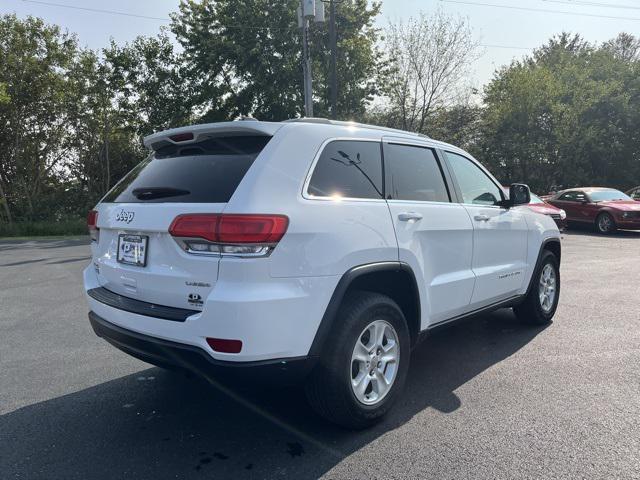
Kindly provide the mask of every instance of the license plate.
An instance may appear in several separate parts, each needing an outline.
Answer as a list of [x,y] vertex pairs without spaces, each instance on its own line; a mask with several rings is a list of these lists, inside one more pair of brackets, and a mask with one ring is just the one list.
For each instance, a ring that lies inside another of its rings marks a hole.
[[148,236],[125,234],[120,234],[118,240],[118,244],[117,261],[121,263],[138,266],[146,267],[146,260],[148,240]]

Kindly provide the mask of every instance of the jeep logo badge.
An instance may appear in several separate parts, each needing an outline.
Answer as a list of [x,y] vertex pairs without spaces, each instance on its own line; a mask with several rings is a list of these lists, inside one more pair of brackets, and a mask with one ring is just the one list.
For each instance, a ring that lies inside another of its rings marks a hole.
[[134,219],[135,213],[136,212],[129,212],[122,210],[115,216],[115,221],[122,222],[124,222],[128,224]]

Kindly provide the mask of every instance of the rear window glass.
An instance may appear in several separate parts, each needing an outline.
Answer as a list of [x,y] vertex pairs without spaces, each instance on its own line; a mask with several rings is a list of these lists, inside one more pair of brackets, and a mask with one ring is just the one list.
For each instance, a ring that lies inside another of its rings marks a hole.
[[170,145],[160,148],[126,175],[104,198],[103,202],[118,203],[157,202],[216,203],[227,203],[242,179],[258,155],[271,138],[266,136],[235,136],[208,139],[197,143],[186,145]]
[[326,145],[318,161],[310,181],[308,195],[323,197],[334,196],[349,198],[378,199],[382,198],[382,166],[381,147],[379,142],[336,140]]

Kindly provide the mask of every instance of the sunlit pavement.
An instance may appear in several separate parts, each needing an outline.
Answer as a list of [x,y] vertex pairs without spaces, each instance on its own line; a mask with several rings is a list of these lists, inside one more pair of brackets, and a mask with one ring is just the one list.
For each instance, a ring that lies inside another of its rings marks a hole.
[[299,389],[250,388],[232,391],[146,365],[123,354],[95,336],[88,323],[80,275],[90,256],[85,239],[0,243],[0,478],[53,479],[286,478],[290,479],[329,478],[640,478],[640,233],[621,232],[609,237],[573,230],[563,237],[561,302],[554,323],[545,329],[521,326],[508,310],[434,334],[414,352],[408,385],[401,401],[385,422],[367,432],[351,433],[327,425],[309,410]]

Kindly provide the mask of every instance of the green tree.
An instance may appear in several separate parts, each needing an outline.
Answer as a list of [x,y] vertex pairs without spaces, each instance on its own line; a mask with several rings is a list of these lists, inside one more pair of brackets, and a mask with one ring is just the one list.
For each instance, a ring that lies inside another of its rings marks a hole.
[[453,144],[473,153],[477,151],[481,142],[481,132],[480,127],[483,110],[480,106],[469,104],[460,104],[444,109],[439,109],[433,114],[427,129],[427,134],[432,138]]
[[180,123],[184,111],[188,111],[188,104],[177,102],[178,83],[176,71],[180,67],[164,35],[154,39],[138,39],[131,45],[109,48],[101,59],[94,51],[79,48],[75,37],[36,18],[19,19],[12,15],[0,17],[0,213],[5,220],[56,220],[68,215],[81,216],[120,178],[146,155],[139,138],[146,133]]
[[7,92],[7,88],[6,84],[2,83],[0,83],[0,104],[4,103],[5,104],[9,102],[10,98]]
[[46,25],[39,19],[31,17],[24,20],[17,19],[15,15],[0,16],[0,83],[4,85],[4,101],[0,103],[0,194],[3,198],[3,208],[8,221],[18,216],[34,218],[46,210],[46,205],[40,201],[51,187],[50,179],[63,164],[67,154],[69,136],[67,106],[71,100],[66,89],[66,76],[77,50],[76,40],[73,36],[60,32],[58,27]]
[[601,185],[625,188],[640,181],[640,141],[637,124],[640,108],[640,63],[633,52],[634,38],[623,37],[624,42],[612,41],[597,48],[576,35],[563,34],[554,38],[528,58],[501,69],[485,89],[482,134],[481,157],[502,172],[504,181],[525,181],[536,190],[544,192],[552,186]]
[[173,44],[165,31],[161,30],[157,37],[138,37],[132,43],[121,46],[112,41],[110,47],[103,50],[104,60],[102,78],[114,101],[114,105],[123,118],[119,120],[130,126],[137,135],[144,136],[156,131],[183,125],[191,121],[193,104],[198,82],[192,82],[188,77],[187,67],[175,51]]
[[468,20],[449,16],[439,9],[434,15],[427,15],[422,12],[416,17],[411,17],[406,21],[391,22],[386,29],[385,47],[389,65],[385,78],[384,94],[389,103],[387,124],[406,130],[424,133],[428,130],[434,116],[440,110],[444,111],[465,101],[471,90],[467,84],[470,64],[478,57],[478,42],[474,40]]
[[108,191],[111,186],[138,162],[144,155],[137,131],[143,128],[137,117],[130,111],[135,111],[135,106],[130,110],[121,108],[117,100],[119,92],[110,77],[112,67],[106,62],[100,60],[93,51],[83,51],[78,53],[73,67],[70,71],[67,88],[74,100],[68,104],[69,124],[74,133],[71,140],[72,154],[68,156],[62,178],[65,190],[64,198],[72,197],[74,202],[61,202],[60,209],[68,213],[83,213]]
[[[202,108],[202,121],[228,120],[241,115],[253,115],[263,120],[281,120],[304,114],[301,57],[301,34],[297,24],[298,0],[251,0],[240,2],[229,0],[186,0],[181,3],[179,12],[173,16],[172,30],[184,50],[196,105]],[[367,103],[375,92],[380,65],[376,42],[379,33],[373,26],[374,17],[380,12],[380,3],[368,4],[367,0],[346,0],[337,6],[339,100],[338,113],[342,118],[363,115]],[[327,24],[313,24],[310,42],[313,60],[314,84],[314,107],[317,116],[328,116],[329,80],[329,40]]]

